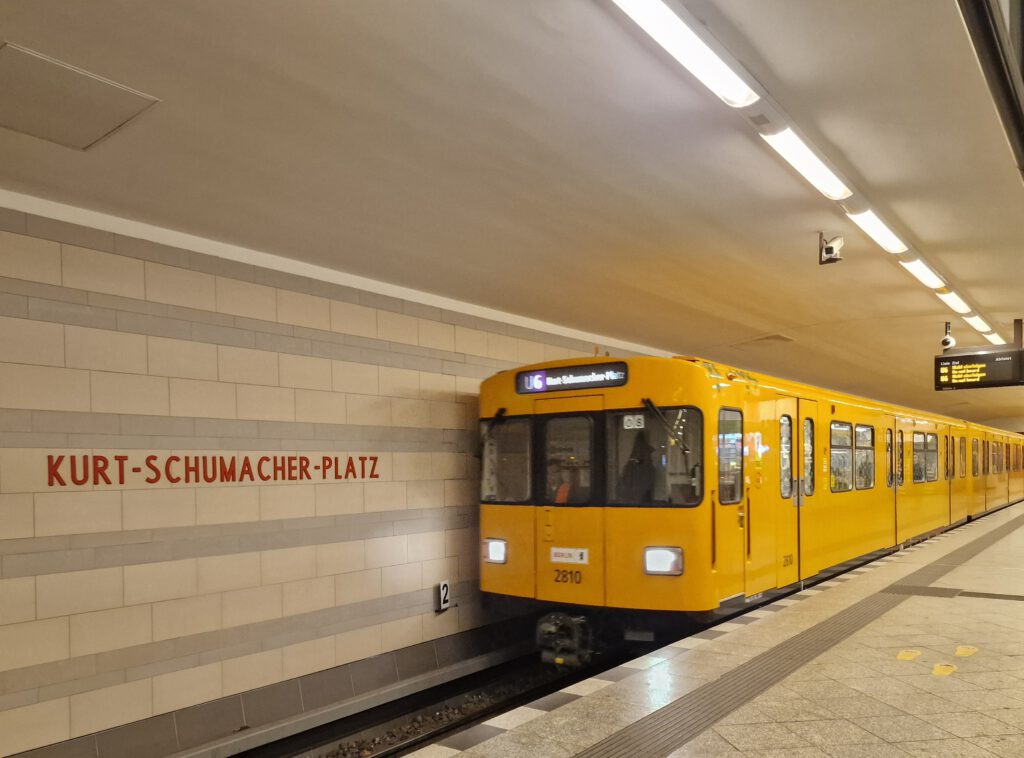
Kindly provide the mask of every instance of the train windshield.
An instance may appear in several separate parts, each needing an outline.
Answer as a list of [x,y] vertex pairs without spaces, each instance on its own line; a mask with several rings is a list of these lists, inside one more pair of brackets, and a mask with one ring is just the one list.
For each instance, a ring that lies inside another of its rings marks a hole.
[[607,499],[608,505],[668,505],[691,506],[699,504],[703,494],[702,471],[702,417],[698,408],[661,409],[653,408],[645,412],[609,412],[606,417]]
[[531,425],[527,418],[505,420],[500,424],[485,425],[482,432],[483,444],[481,482],[481,497],[484,502],[525,502],[529,497],[531,446]]

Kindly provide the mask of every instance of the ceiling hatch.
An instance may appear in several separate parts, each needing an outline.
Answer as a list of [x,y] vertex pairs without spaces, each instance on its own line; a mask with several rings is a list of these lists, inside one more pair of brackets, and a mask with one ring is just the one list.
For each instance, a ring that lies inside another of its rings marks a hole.
[[8,129],[79,150],[86,150],[117,130],[157,102],[155,98],[12,43],[0,43],[0,126]]

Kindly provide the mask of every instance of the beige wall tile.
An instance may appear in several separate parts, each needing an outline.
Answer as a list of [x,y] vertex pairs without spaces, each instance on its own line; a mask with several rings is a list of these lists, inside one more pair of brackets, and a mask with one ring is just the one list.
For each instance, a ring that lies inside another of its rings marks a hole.
[[41,575],[36,577],[37,585],[37,615],[40,619],[123,606],[123,567],[101,569]]
[[391,413],[390,402],[388,398],[347,394],[347,415],[348,423],[354,425],[391,426]]
[[295,421],[295,401],[294,396],[295,390],[287,388],[252,386],[241,385],[237,387],[237,398],[238,418],[243,419]]
[[524,364],[531,364],[545,361],[545,352],[543,344],[526,340],[519,339],[517,342],[517,362]]
[[363,540],[316,545],[316,554],[317,576],[324,576],[362,570],[365,564],[365,550]]
[[323,484],[315,485],[315,510],[317,516],[346,514],[364,512],[364,485],[357,483],[338,483],[336,484]]
[[0,755],[8,755],[66,740],[70,738],[69,698],[61,698],[0,712]]
[[75,657],[152,642],[152,615],[150,606],[146,605],[135,606],[75,615],[70,617],[70,656]]
[[223,671],[223,695],[226,696],[275,683],[283,679],[283,660],[281,648],[227,660],[222,663]]
[[330,305],[331,331],[373,338],[378,337],[377,320],[377,313],[375,309],[348,303],[331,300]]
[[200,595],[258,586],[260,585],[260,553],[256,552],[201,557],[197,559],[198,583],[198,591]]
[[315,494],[314,485],[278,485],[272,486],[260,487],[260,519],[265,521],[280,519],[309,517],[315,515]]
[[216,292],[216,308],[218,312],[268,321],[276,321],[276,291],[270,287],[216,276],[215,286]]
[[446,480],[444,483],[444,506],[451,507],[473,505],[477,503],[479,495],[479,489],[475,480]]
[[382,638],[380,625],[367,626],[335,635],[335,666],[380,654],[382,650]]
[[449,557],[468,554],[476,554],[478,541],[476,528],[461,528],[463,529],[446,530],[445,535],[446,546],[445,551],[445,555]]
[[144,374],[148,371],[147,339],[144,335],[132,334],[106,330],[66,326],[66,359],[68,368],[94,369],[114,372]]
[[0,626],[34,620],[35,616],[35,577],[22,577],[0,580]]
[[92,412],[152,415],[169,415],[169,398],[168,379],[163,377],[132,375],[91,371]]
[[383,595],[387,596],[420,590],[422,583],[422,571],[420,563],[410,563],[397,566],[388,566],[381,569],[381,590]]
[[467,464],[466,455],[462,453],[438,452],[431,453],[433,465],[433,472],[435,477],[441,479],[460,479],[465,477],[467,473]]
[[286,583],[282,585],[283,597],[283,615],[286,617],[333,607],[335,592],[334,578],[330,576],[318,577],[318,578]]
[[552,345],[544,345],[544,360],[547,361],[567,359],[571,357],[568,349],[563,347]]
[[287,679],[301,676],[333,667],[335,659],[335,638],[332,636],[311,640],[303,643],[287,646],[282,649],[283,659],[283,678]]
[[418,399],[392,398],[390,402],[392,410],[391,425],[396,427],[419,428],[429,428],[431,424],[430,417],[430,402]]
[[153,708],[154,716],[216,699],[222,696],[222,662],[185,669],[153,677]]
[[295,393],[296,413],[296,421],[337,424],[345,424],[347,419],[346,403],[346,395],[342,393],[296,389]]
[[458,560],[459,568],[458,573],[460,581],[469,581],[475,584],[479,581],[479,557],[469,553],[458,556]]
[[147,338],[148,344],[148,361],[149,371],[152,375],[195,379],[216,380],[218,376],[217,346],[212,344],[165,338],[151,336]]
[[376,395],[379,391],[379,368],[375,365],[338,361],[332,361],[332,387],[333,391],[370,395]]
[[455,326],[430,320],[418,319],[419,346],[440,350],[455,351]]
[[122,493],[118,491],[73,491],[69,492],[40,493],[35,496],[35,522],[36,536],[45,536],[116,531],[122,529]]
[[124,566],[125,605],[155,602],[194,596],[197,591],[197,571],[196,558],[183,560]]
[[468,399],[474,399],[479,397],[480,391],[481,380],[470,377],[461,377],[456,377],[456,387],[457,399],[464,401]]
[[129,298],[145,299],[144,269],[142,261],[70,245],[62,245],[62,274],[63,286],[95,292],[116,295]]
[[[442,581],[447,581],[452,584],[463,579],[459,572],[459,559],[455,557],[422,561],[423,580],[422,589],[434,587]],[[476,555],[473,560],[477,560]]]
[[422,561],[441,558],[445,557],[445,535],[443,531],[435,531],[433,532],[425,532],[407,535],[408,545],[408,561]]
[[365,540],[365,549],[366,567],[371,568],[401,564],[407,562],[407,539],[406,535],[395,536],[369,539]]
[[316,577],[316,553],[315,546],[305,546],[265,551],[261,553],[261,583],[265,585],[283,583]]
[[382,651],[385,652],[402,648],[423,642],[423,635],[422,620],[420,615],[381,624],[381,633]]
[[378,568],[341,574],[334,576],[334,605],[344,605],[374,599],[382,596],[382,569]]
[[277,318],[280,323],[293,324],[326,331],[331,330],[330,303],[327,299],[287,290],[277,289]]
[[0,671],[4,671],[67,658],[69,654],[68,618],[55,618],[0,626]]
[[153,604],[153,636],[155,641],[170,639],[221,629],[222,605],[222,595],[214,594],[157,603]]
[[379,391],[381,395],[392,397],[420,398],[420,371],[382,366],[379,369]]
[[374,482],[365,484],[365,512],[402,510],[406,509],[406,482]]
[[75,695],[70,696],[70,714],[71,736],[76,737],[152,716],[152,680],[147,678],[131,682]]
[[456,352],[477,356],[487,356],[487,333],[482,331],[456,326],[455,331],[455,348]]
[[220,487],[200,488],[196,490],[197,524],[223,523],[234,523],[259,520],[259,487],[231,486],[233,487]]
[[214,276],[207,274],[151,262],[145,262],[146,299],[152,301],[201,310],[214,311],[216,305]]
[[393,456],[393,478],[397,481],[424,480],[432,478],[432,459],[430,453],[407,453],[395,452]]
[[226,383],[186,379],[169,379],[170,395],[170,416],[192,416],[204,418],[221,418],[230,419],[237,418],[236,385]]
[[461,429],[466,428],[466,410],[464,404],[455,402],[430,401],[430,428]]
[[[32,495],[24,494],[0,495],[0,539],[14,539],[34,536],[34,508]],[[3,475],[2,461],[0,461],[0,476]]]
[[272,386],[277,386],[279,381],[278,362],[277,353],[265,351],[225,346],[218,346],[219,381]]
[[0,317],[0,354],[4,361],[11,363],[40,365],[61,367],[65,365],[64,350],[64,327],[59,324],[16,318]]
[[0,363],[0,407],[15,409],[29,409],[59,411],[90,411],[89,371],[15,364]]
[[407,483],[407,504],[409,509],[430,508],[444,507],[444,481],[432,481],[416,481]]
[[453,606],[440,613],[432,612],[421,615],[423,630],[423,640],[427,641],[457,633],[459,629],[459,607]]
[[378,338],[399,343],[417,345],[419,340],[417,318],[382,310],[378,312]]
[[7,232],[0,231],[0,276],[57,285],[61,285],[61,267],[60,244],[56,242]]
[[421,372],[420,377],[420,394],[423,399],[453,402],[457,401],[456,384],[456,377],[428,372]]
[[227,628],[249,624],[276,618],[281,618],[283,614],[282,600],[283,596],[281,584],[262,587],[230,591],[223,594],[223,627]]
[[125,490],[123,494],[123,522],[125,530],[189,526],[196,525],[195,488],[183,488],[148,490]]
[[512,337],[491,333],[486,333],[487,349],[486,356],[493,359],[502,360],[512,362],[517,362],[518,354],[518,348],[517,339]]
[[280,386],[306,389],[330,391],[332,387],[332,362],[327,359],[293,355],[282,353],[279,357]]

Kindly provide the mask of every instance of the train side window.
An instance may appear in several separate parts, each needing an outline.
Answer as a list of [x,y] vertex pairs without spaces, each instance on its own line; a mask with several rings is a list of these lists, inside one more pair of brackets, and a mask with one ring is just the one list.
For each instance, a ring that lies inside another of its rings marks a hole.
[[481,433],[483,440],[481,479],[481,501],[486,502],[524,502],[528,500],[531,476],[531,427],[529,419],[505,419],[501,424],[484,422]]
[[780,419],[780,489],[781,497],[785,499],[791,498],[793,486],[793,463],[792,456],[793,436],[792,418],[788,415],[783,415]]
[[679,408],[660,408],[661,417],[650,412],[636,411],[607,413],[606,421],[607,502],[611,505],[667,505],[694,506],[701,502],[703,494],[703,419],[699,409],[691,407]]
[[814,431],[814,421],[809,418],[805,418],[803,424],[804,435],[803,444],[803,496],[810,496],[814,494],[815,488],[815,457],[814,446],[815,442]]
[[980,466],[979,461],[979,441],[976,439],[972,439],[972,477],[978,477],[980,472],[979,470]]
[[951,478],[951,473],[952,459],[951,455],[952,449],[950,446],[950,439],[948,435],[943,435],[943,479],[947,480]]
[[845,492],[853,489],[853,432],[851,423],[832,421],[830,427],[830,468],[831,474],[830,483],[832,492]]
[[938,435],[933,433],[926,434],[925,449],[925,480],[929,482],[933,482],[938,480],[939,457],[938,442]]
[[959,474],[960,478],[966,478],[967,472],[967,452],[966,437],[960,437],[959,442]]
[[887,470],[886,471],[886,487],[892,487],[894,482],[893,438],[893,434],[892,429],[885,429],[885,449]]
[[557,504],[577,504],[590,502],[592,481],[591,475],[593,440],[593,420],[586,416],[568,416],[549,419],[545,426],[545,494],[547,501]]
[[734,504],[742,501],[743,487],[743,420],[742,411],[722,408],[719,413],[718,446],[719,502],[723,504]]
[[913,476],[913,483],[921,483],[925,481],[925,436],[923,432],[913,432],[912,435],[913,458],[912,456]]
[[990,452],[990,443],[986,440],[982,440],[982,474],[986,476],[990,474],[991,469]]
[[903,486],[905,480],[904,471],[904,434],[903,430],[899,430],[897,434],[897,486]]
[[875,463],[874,438],[874,427],[865,425],[855,425],[855,489],[869,489],[874,487]]

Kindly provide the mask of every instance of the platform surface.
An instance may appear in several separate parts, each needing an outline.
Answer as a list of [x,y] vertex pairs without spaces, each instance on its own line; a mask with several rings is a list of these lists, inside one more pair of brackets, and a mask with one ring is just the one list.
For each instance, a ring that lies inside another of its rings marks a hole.
[[417,751],[416,758],[439,758],[462,755],[484,758],[561,758],[574,755],[602,758],[712,756],[810,758],[886,758],[900,756],[1024,756],[1024,504],[1017,504],[697,634]]

